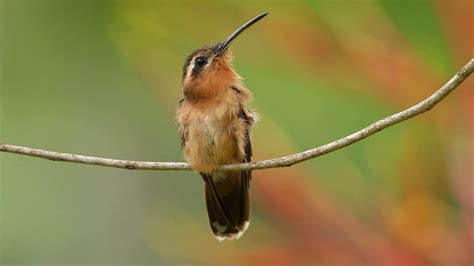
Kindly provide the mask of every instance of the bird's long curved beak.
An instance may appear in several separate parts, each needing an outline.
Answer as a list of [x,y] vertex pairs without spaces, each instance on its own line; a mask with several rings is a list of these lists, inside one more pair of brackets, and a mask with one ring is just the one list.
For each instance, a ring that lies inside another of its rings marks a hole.
[[221,44],[216,50],[216,55],[217,57],[223,54],[228,48],[230,44],[238,35],[251,26],[267,15],[268,15],[268,11],[257,16],[246,23],[239,28],[234,32],[224,41]]

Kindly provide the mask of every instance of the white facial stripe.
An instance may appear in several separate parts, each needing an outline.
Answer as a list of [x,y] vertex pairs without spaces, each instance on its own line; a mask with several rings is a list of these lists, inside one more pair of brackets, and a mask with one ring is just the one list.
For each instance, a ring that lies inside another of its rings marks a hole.
[[186,72],[186,78],[190,78],[189,77],[191,74],[193,67],[194,69],[195,58],[197,57],[193,57],[192,60],[191,60]]
[[[195,60],[199,57],[204,56],[201,54],[199,54],[192,58],[186,72],[186,78],[189,78],[193,69],[195,66]],[[209,67],[211,62],[214,58],[215,57],[211,57],[207,59],[208,61],[208,63],[202,68],[206,68]]]

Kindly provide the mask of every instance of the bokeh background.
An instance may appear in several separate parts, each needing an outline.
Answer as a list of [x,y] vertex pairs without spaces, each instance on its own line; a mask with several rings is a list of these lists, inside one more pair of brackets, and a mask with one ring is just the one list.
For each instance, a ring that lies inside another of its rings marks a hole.
[[[253,138],[256,160],[282,156],[323,144],[351,133],[378,119],[401,110],[423,99],[447,81],[474,53],[474,2],[467,0],[393,0],[220,1],[32,1],[0,0],[0,52],[1,142],[67,152],[117,158],[154,161],[182,161],[174,117],[175,106],[181,95],[181,69],[185,57],[195,48],[222,40],[245,21],[264,11],[271,14],[246,32],[232,45],[236,68],[254,94],[253,106],[262,114]],[[55,162],[11,154],[1,154],[1,211],[0,244],[2,265],[172,265],[179,264],[228,265],[473,265],[474,226],[473,141],[474,130],[473,81],[472,77],[435,109],[342,150],[292,167],[254,172],[252,187],[253,206],[251,226],[240,240],[220,243],[212,237],[207,222],[201,179],[196,173],[169,171],[133,171]]]

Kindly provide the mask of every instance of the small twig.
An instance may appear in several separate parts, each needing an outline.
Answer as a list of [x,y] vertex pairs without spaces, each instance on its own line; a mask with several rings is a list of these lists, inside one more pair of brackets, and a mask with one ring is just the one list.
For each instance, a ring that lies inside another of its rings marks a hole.
[[[474,70],[474,59],[471,59],[460,71],[443,86],[428,98],[413,106],[405,110],[380,120],[363,129],[343,138],[321,146],[306,151],[283,157],[241,164],[225,165],[218,169],[224,171],[265,169],[290,166],[304,161],[309,160],[345,147],[361,140],[386,128],[421,114],[431,109],[459,86]],[[121,160],[88,156],[56,152],[12,145],[0,143],[0,151],[25,155],[57,161],[69,162],[95,165],[128,169],[151,170],[191,170],[189,163],[179,162],[152,162]]]

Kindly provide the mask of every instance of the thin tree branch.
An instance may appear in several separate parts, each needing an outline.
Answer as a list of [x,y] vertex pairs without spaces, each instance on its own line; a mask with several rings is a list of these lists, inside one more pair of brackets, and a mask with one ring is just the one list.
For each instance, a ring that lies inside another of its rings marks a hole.
[[[283,167],[290,166],[337,150],[357,142],[386,128],[428,111],[458,87],[474,70],[474,59],[471,59],[462,69],[443,86],[428,98],[413,106],[405,110],[380,120],[363,129],[343,138],[309,150],[283,157],[247,163],[221,166],[218,170],[228,171],[243,170],[252,170]],[[152,162],[121,160],[88,156],[56,152],[0,143],[0,151],[25,155],[57,161],[69,162],[127,169],[152,170],[191,170],[189,163],[179,162]]]

